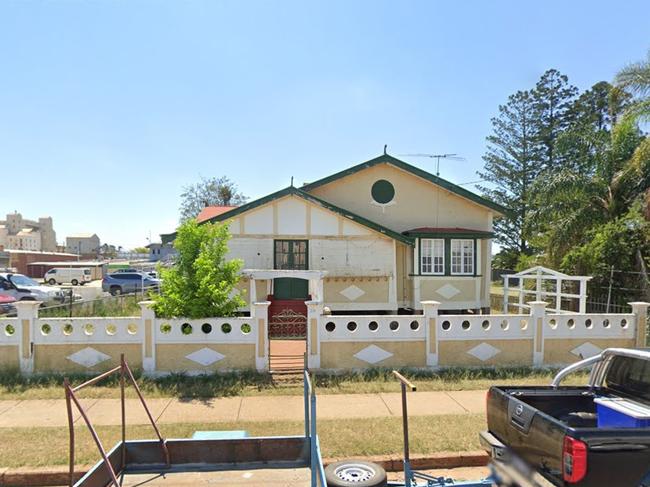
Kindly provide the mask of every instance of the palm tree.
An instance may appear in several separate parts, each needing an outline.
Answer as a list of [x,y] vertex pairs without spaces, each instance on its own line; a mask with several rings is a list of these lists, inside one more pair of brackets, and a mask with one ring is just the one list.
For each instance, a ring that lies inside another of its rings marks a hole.
[[630,64],[621,70],[616,77],[616,83],[621,89],[626,90],[636,95],[636,101],[630,106],[628,114],[632,117],[638,119],[650,120],[650,49],[646,59],[641,61]]

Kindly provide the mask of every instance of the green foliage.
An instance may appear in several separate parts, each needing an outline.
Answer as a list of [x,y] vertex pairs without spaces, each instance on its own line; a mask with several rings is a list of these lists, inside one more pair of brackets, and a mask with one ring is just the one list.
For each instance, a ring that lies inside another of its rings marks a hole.
[[133,249],[134,254],[135,253],[142,254],[148,254],[149,252],[149,250],[147,248],[143,247],[137,247]]
[[203,208],[207,206],[238,206],[246,202],[247,198],[238,189],[235,183],[234,183],[224,176],[217,178],[202,178],[199,182],[184,187],[181,196],[180,218],[181,222],[196,218]]
[[160,317],[181,317],[194,318],[232,316],[246,303],[235,288],[240,279],[242,260],[227,260],[226,255],[228,250],[227,243],[230,237],[227,224],[198,224],[193,220],[188,220],[179,227],[174,245],[178,255],[175,266],[168,269],[162,269],[162,287],[160,296],[154,297],[154,309]]
[[541,155],[536,143],[539,134],[535,120],[535,106],[532,93],[520,91],[509,97],[507,104],[499,106],[499,116],[492,119],[493,133],[487,138],[488,146],[484,156],[485,168],[479,175],[482,179],[491,183],[490,187],[485,186],[481,187],[485,195],[511,210],[510,214],[494,222],[498,242],[508,250],[514,250],[518,253],[528,253],[530,235],[525,226],[530,208],[531,187],[540,170]]
[[617,74],[616,79],[617,85],[623,89],[634,93],[637,97],[629,107],[627,111],[627,116],[636,120],[645,121],[650,120],[650,51],[649,49],[646,59],[629,65],[624,68]]

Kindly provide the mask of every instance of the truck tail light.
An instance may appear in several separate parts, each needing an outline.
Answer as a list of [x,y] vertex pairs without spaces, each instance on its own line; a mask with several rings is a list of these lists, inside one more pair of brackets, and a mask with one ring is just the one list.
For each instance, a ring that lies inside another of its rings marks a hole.
[[562,458],[563,474],[564,480],[569,483],[576,483],[582,480],[586,474],[587,470],[587,446],[584,442],[575,439],[569,436],[565,436],[563,444],[563,454]]

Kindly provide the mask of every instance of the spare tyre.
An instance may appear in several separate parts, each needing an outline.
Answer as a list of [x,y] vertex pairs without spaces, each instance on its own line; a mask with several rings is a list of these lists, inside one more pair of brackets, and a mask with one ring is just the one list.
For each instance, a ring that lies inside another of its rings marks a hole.
[[346,460],[333,463],[329,465],[325,468],[325,476],[328,487],[383,487],[387,485],[387,478],[385,470],[378,464],[360,460]]

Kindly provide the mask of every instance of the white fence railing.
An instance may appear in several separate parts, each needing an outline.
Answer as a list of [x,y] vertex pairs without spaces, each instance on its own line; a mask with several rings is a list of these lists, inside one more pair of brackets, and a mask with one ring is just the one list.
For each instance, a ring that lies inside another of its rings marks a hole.
[[[648,303],[631,303],[633,313],[583,314],[547,313],[543,302],[530,302],[530,314],[464,315],[439,314],[437,302],[423,301],[423,313],[418,315],[324,315],[322,302],[308,301],[306,348],[311,369],[352,369],[368,367],[425,367],[519,365],[542,366],[569,363],[609,347],[644,347],[646,339]],[[26,373],[37,372],[68,371],[96,373],[118,363],[121,354],[125,354],[132,366],[151,374],[175,372],[199,373],[237,369],[269,370],[268,302],[252,303],[250,316],[195,319],[165,319],[157,317],[146,302],[141,303],[141,316],[109,317],[42,318],[38,316],[38,302],[18,302],[18,318],[0,318],[0,368],[16,367]]]

